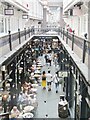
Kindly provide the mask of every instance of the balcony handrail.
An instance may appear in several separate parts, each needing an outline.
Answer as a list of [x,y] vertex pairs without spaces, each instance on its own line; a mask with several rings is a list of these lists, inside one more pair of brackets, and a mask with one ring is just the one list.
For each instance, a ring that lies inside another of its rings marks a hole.
[[[60,29],[58,28],[53,28],[49,27],[51,28],[43,28],[45,29],[40,28],[36,28],[33,30],[42,30],[40,31],[45,30],[53,30],[58,31]],[[88,43],[90,44],[90,40],[89,42],[87,39],[81,37],[74,34],[74,36],[76,38],[82,41],[83,43],[84,40]],[[7,34],[3,36],[0,36],[0,39],[4,38],[8,37],[8,34]],[[18,31],[14,33],[11,33],[11,36],[18,34]],[[73,35],[73,33],[68,32],[69,34],[68,33],[69,36]],[[20,30],[20,33],[23,33],[24,31],[25,30]],[[28,29],[26,29],[26,32],[28,32]],[[67,33],[67,31],[63,31],[66,33]],[[3,40],[4,40],[5,39],[3,39]]]
[[86,39],[78,36],[74,34],[74,32],[71,33],[67,30],[66,32],[64,28],[59,28],[59,32],[61,33],[58,33],[62,35],[61,36],[63,39],[64,41],[66,36],[66,44],[68,44],[69,39],[71,42],[71,47],[72,51],[75,50],[74,45],[75,43],[82,51],[82,62],[85,63],[86,56],[86,52],[89,56],[90,54],[90,41],[89,41]]
[[0,47],[2,47],[9,44],[10,52],[13,48],[12,47],[12,43],[16,40],[18,40],[18,43],[16,44],[20,44],[24,41],[19,40],[23,37],[26,37],[24,38],[26,41],[27,37],[27,34],[29,39],[31,33],[31,35],[33,35],[40,34],[38,35],[42,34],[46,34],[46,32],[51,31],[56,31],[58,34],[59,36],[61,32],[62,36],[63,34],[62,38],[63,36],[63,41],[66,36],[66,41],[68,45],[68,38],[72,43],[72,50],[74,50],[74,44],[75,44],[80,48],[83,50],[83,64],[85,61],[85,53],[86,53],[90,54],[90,41],[86,40],[88,39],[82,38],[78,36],[73,33],[68,32],[68,35],[64,28],[59,28],[61,27],[57,28],[52,27],[42,28],[32,28],[34,27],[30,28],[26,29],[26,28],[23,30],[18,31],[14,33],[9,32],[11,33],[10,34],[0,37]]
[[[77,38],[83,41],[84,40],[89,43],[90,43],[90,41],[89,41],[86,39],[76,35],[77,34],[74,34],[75,38]],[[69,32],[68,31],[69,35],[73,35],[73,33]],[[66,33],[67,33],[67,31],[63,31]]]
[[[2,38],[4,38],[8,36],[8,32],[7,34],[5,34],[2,36],[0,36],[0,40]],[[16,31],[12,33],[11,31],[11,35],[14,35],[18,33],[18,31]],[[20,30],[20,32],[23,32],[25,30]],[[26,30],[28,30],[27,28]]]

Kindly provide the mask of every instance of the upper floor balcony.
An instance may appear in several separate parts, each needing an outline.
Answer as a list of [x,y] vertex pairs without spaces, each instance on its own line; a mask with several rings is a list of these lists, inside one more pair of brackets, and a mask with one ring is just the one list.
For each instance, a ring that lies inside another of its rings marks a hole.
[[2,2],[5,6],[6,4],[6,8],[15,9],[19,10],[17,11],[22,11],[22,14],[30,16],[28,17],[30,18],[42,20],[43,16],[43,7],[40,3],[39,0],[32,0],[34,1],[28,0],[1,0],[1,4]]
[[23,1],[23,2],[20,0],[21,1],[15,0],[1,0],[1,2],[9,7],[13,6],[18,9],[23,11],[24,12],[28,12],[29,8],[28,10],[28,2],[25,3],[24,0]]
[[64,12],[68,11],[69,9],[73,9],[75,6],[76,4],[78,7],[82,7],[80,6],[84,4],[86,7],[86,3],[88,3],[88,0],[83,1],[85,0],[63,0],[63,6]]

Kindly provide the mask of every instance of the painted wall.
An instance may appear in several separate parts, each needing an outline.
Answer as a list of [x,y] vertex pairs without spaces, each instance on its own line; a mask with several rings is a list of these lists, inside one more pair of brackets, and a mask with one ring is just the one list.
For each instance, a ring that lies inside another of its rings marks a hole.
[[35,17],[39,19],[43,19],[43,7],[38,0],[29,0],[30,7],[29,10],[29,15],[33,17]]
[[[75,34],[81,37],[84,37],[84,34],[87,33],[88,33],[88,13],[86,5],[85,1],[84,3],[81,7],[81,9],[78,8],[80,7],[75,6],[74,8],[74,4],[73,7],[72,10],[73,8],[73,16],[68,15],[68,17],[64,19],[65,23],[70,25],[70,26],[74,31],[75,29]],[[70,1],[69,0],[66,1],[68,2],[64,2],[67,0],[65,0],[63,2],[63,8],[65,12],[65,9],[68,9],[66,8],[71,9],[71,6],[70,8],[71,4],[72,4],[73,4],[73,2],[73,0],[71,1],[72,3],[70,4]],[[79,0],[76,1],[78,2]]]
[[26,22],[26,20],[23,20],[22,17],[23,12],[22,11],[18,11],[16,8],[12,8],[14,9],[14,15],[10,16],[11,15],[4,15],[4,9],[8,7],[6,6],[2,4],[1,3],[2,9],[2,14],[0,14],[0,33],[7,33],[9,29],[10,30],[13,31],[13,32],[18,30],[18,28],[22,29],[26,26],[24,26]]
[[[26,27],[31,27],[32,25],[32,24],[36,27],[38,28],[38,21],[43,19],[43,7],[39,2],[38,0],[32,0],[34,1],[30,0],[13,0],[11,1],[17,2],[23,6],[29,9],[29,13],[28,13],[30,18],[32,18],[35,20],[32,22],[33,21],[30,22],[31,19],[22,19],[22,15],[24,14],[22,10],[17,10],[20,8],[17,8],[13,7],[14,11],[14,15],[10,16],[4,15],[4,9],[8,7],[0,2],[0,34],[4,33],[8,33],[8,29],[9,30],[13,31],[11,32],[18,31],[18,28],[22,29],[21,30],[25,28]],[[33,23],[34,21],[36,23]]]

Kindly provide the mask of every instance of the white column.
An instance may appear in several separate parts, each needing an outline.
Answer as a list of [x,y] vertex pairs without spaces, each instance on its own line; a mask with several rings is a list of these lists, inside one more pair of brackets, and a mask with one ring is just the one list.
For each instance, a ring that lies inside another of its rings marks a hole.
[[46,18],[47,12],[47,8],[43,8],[43,21],[42,25],[43,29],[46,28],[46,20],[47,16]]
[[60,6],[60,24],[62,20],[62,8]]
[[60,7],[60,27],[64,27],[64,23],[63,16],[63,9],[64,8]]

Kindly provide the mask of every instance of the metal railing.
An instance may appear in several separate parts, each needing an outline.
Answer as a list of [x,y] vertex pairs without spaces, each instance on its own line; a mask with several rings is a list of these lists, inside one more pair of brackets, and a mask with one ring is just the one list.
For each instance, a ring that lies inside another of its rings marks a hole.
[[85,63],[89,65],[88,60],[90,56],[90,41],[87,40],[83,38],[79,37],[74,34],[74,32],[70,33],[69,31],[68,33],[68,29],[66,32],[64,28],[59,28],[59,33],[62,38],[66,43],[67,44],[71,47],[72,51],[73,51],[79,56],[83,63]]
[[[18,31],[15,33],[10,32],[12,31],[8,31],[8,35],[6,35],[2,37],[0,37],[0,57],[4,56],[5,55],[11,51],[17,46],[23,42],[27,39],[32,35],[44,34],[51,30],[51,28],[44,29],[38,28],[27,28],[29,29],[23,28],[25,29],[21,31],[19,28]],[[53,28],[52,30],[55,31],[59,32],[58,31],[58,29]]]
[[27,39],[32,35],[45,34],[50,31],[54,31],[58,33],[57,34],[58,36],[59,34],[66,43],[67,44],[71,47],[72,51],[73,51],[79,56],[83,63],[89,64],[88,63],[88,56],[90,56],[90,41],[88,41],[85,39],[77,36],[73,33],[71,33],[67,31],[66,32],[64,28],[48,28],[44,29],[38,28],[28,28],[27,30],[25,27],[23,31],[20,31],[20,29],[18,29],[18,32],[11,34],[11,31],[9,31],[8,35],[6,35],[2,37],[0,37],[0,48],[1,54],[0,52],[0,57],[4,55],[13,50],[16,46],[20,44]]
[[15,33],[11,33],[11,31],[8,31],[8,35],[6,35],[2,37],[0,37],[0,57],[1,57],[11,51],[17,46],[30,37],[32,32],[32,29],[28,28],[28,29],[25,28],[24,30],[20,31],[20,29],[17,30],[19,31]]

